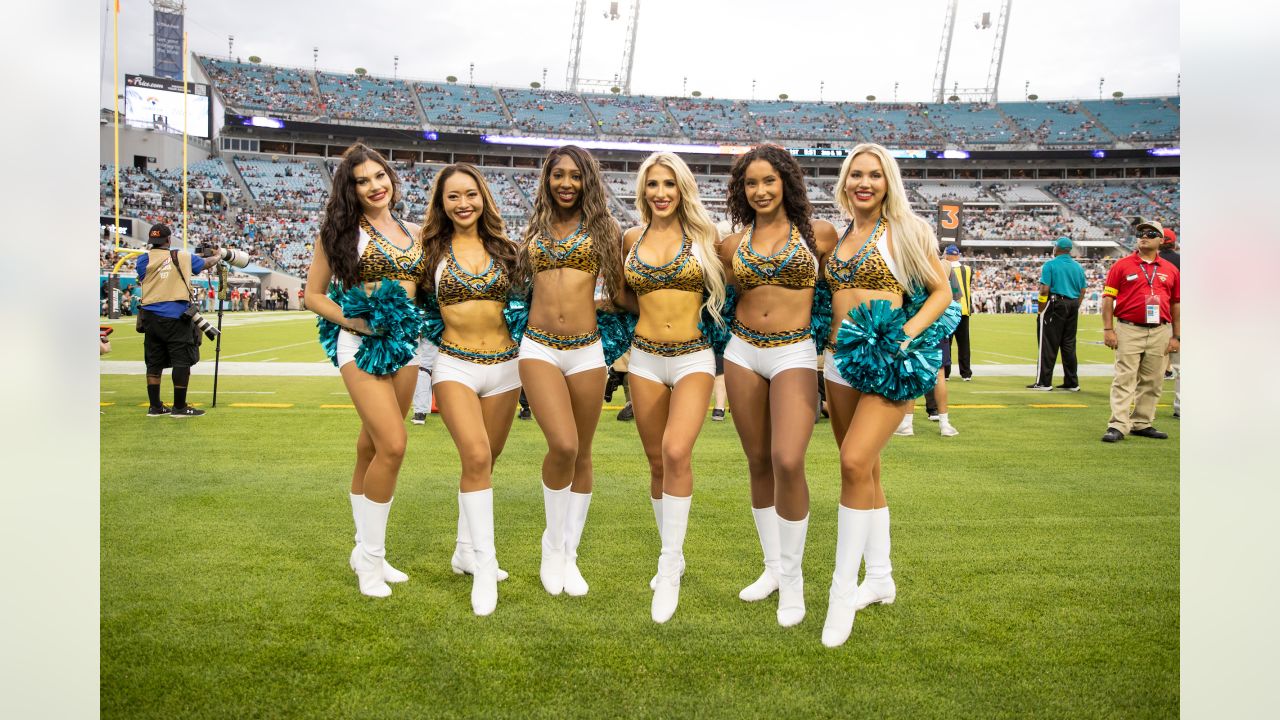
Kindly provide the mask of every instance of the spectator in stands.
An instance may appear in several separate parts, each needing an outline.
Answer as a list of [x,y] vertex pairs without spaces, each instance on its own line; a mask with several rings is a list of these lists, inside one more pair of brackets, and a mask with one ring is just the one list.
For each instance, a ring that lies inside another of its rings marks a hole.
[[[385,562],[385,540],[388,518],[407,441],[405,422],[418,372],[411,352],[408,358],[398,351],[409,340],[415,345],[417,338],[384,326],[378,328],[378,352],[358,352],[376,331],[364,317],[348,317],[346,308],[377,303],[378,314],[400,326],[413,324],[394,322],[409,317],[420,280],[427,274],[419,228],[394,217],[390,210],[400,198],[400,180],[382,155],[360,143],[349,147],[334,174],[333,185],[305,287],[306,305],[324,321],[320,323],[322,345],[340,372],[362,423],[356,445],[356,461],[350,487],[350,498],[356,529],[356,546],[350,554],[350,565],[357,576],[361,594],[383,598],[392,594],[387,582],[404,582],[408,577]],[[336,301],[328,293],[331,282],[337,280],[341,294]]]
[[[972,311],[972,291],[973,271],[972,267],[961,263],[959,246],[952,244],[946,247],[944,259],[948,266],[950,274],[955,277],[959,290],[959,297],[955,300],[960,304],[961,318],[954,335],[960,374],[963,381],[970,381],[972,377],[970,338],[969,333],[969,321]],[[951,368],[949,354],[943,366],[944,375],[949,379]]]
[[1136,251],[1113,264],[1107,276],[1102,308],[1105,345],[1116,351],[1115,372],[1111,390],[1111,417],[1101,441],[1111,443],[1121,441],[1127,434],[1156,439],[1167,439],[1168,435],[1152,426],[1156,405],[1161,394],[1167,353],[1180,350],[1180,278],[1178,269],[1157,255],[1164,228],[1156,221],[1143,219],[1134,227],[1138,234]]
[[531,288],[528,326],[520,347],[520,376],[534,416],[549,446],[541,468],[546,521],[539,575],[548,593],[582,596],[590,589],[575,562],[593,491],[592,444],[601,409],[606,377],[605,355],[596,318],[596,276],[604,273],[603,302],[616,303],[623,293],[620,226],[609,214],[602,174],[595,158],[578,146],[568,145],[550,150],[543,163],[521,254],[521,277]]
[[492,471],[510,432],[520,388],[518,349],[505,316],[518,263],[518,245],[507,236],[496,203],[483,176],[473,165],[461,163],[444,167],[434,182],[422,233],[427,269],[422,290],[437,302],[444,327],[431,379],[445,425],[454,441],[461,461],[459,540],[451,563],[472,574],[471,604],[475,615],[488,616],[496,608],[500,570],[495,552]]
[[1040,276],[1038,302],[1038,360],[1036,381],[1027,387],[1034,390],[1049,391],[1053,389],[1052,382],[1053,369],[1060,349],[1062,360],[1064,382],[1058,389],[1073,392],[1080,390],[1077,368],[1076,345],[1078,318],[1082,295],[1086,286],[1086,277],[1083,269],[1071,255],[1073,244],[1070,238],[1062,237],[1056,240],[1053,260],[1045,263]]
[[777,145],[762,144],[739,156],[731,166],[728,205],[734,225],[745,229],[724,239],[719,258],[731,270],[739,293],[730,337],[724,353],[726,384],[736,429],[747,458],[752,512],[765,561],[761,576],[738,594],[745,602],[761,601],[778,591],[777,622],[785,628],[798,624],[805,616],[802,563],[809,519],[809,495],[804,458],[818,413],[816,349],[810,328],[818,256],[836,243],[836,231],[828,221],[813,221],[802,169],[791,154]]

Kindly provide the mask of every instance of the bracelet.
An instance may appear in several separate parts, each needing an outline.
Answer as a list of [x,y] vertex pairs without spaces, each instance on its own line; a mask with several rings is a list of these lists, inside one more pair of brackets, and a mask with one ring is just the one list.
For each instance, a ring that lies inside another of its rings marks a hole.
[[1114,327],[1112,328],[1103,328],[1103,331],[1106,332],[1114,332]]
[[1048,295],[1039,295],[1038,297],[1038,301],[1042,303],[1044,303],[1048,301]]

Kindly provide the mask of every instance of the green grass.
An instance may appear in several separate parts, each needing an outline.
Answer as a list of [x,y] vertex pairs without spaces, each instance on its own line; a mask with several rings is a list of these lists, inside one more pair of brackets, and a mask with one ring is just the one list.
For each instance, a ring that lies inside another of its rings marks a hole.
[[[389,557],[413,579],[384,601],[361,597],[346,563],[353,531],[346,493],[357,421],[353,410],[320,408],[349,402],[338,378],[221,377],[218,407],[199,420],[146,419],[142,377],[103,375],[101,502],[101,709],[105,717],[790,717],[1169,717],[1179,711],[1178,424],[1162,413],[1156,424],[1172,434],[1168,442],[1131,438],[1112,446],[1097,441],[1106,425],[1108,378],[1083,377],[1079,395],[1024,391],[1028,378],[985,378],[949,385],[959,437],[942,439],[918,408],[915,437],[893,439],[884,454],[884,480],[892,509],[897,604],[859,612],[851,640],[837,652],[819,644],[834,549],[839,466],[828,422],[817,426],[807,460],[813,507],[805,566],[808,617],[795,629],[776,626],[776,599],[746,605],[735,594],[759,572],[759,550],[749,512],[745,462],[731,423],[707,423],[694,453],[695,493],[686,550],[688,568],[676,617],[663,627],[650,622],[648,584],[660,549],[647,496],[647,470],[633,426],[605,411],[596,440],[596,489],[579,562],[592,590],[585,598],[549,597],[536,578],[543,515],[537,471],[544,443],[534,423],[517,422],[495,473],[498,556],[508,572],[494,616],[477,619],[469,609],[469,581],[448,569],[456,522],[457,457],[438,416],[410,429],[410,445],[389,527]],[[1030,317],[975,318],[975,353],[1035,347]],[[228,330],[223,355],[308,340],[309,319]],[[323,359],[312,345],[267,353],[282,360]],[[207,405],[212,378],[195,376],[192,398]],[[232,407],[237,402],[293,403],[287,410]],[[1032,403],[1081,404],[1085,408],[1031,408]],[[110,359],[129,359],[127,342]]]

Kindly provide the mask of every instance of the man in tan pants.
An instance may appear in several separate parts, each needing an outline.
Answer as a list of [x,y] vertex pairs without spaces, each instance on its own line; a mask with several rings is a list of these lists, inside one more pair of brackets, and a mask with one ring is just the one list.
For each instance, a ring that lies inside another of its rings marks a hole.
[[1110,396],[1111,416],[1102,442],[1116,443],[1128,435],[1167,440],[1168,435],[1152,426],[1156,405],[1162,391],[1167,353],[1180,350],[1180,282],[1178,268],[1157,255],[1164,230],[1157,221],[1143,219],[1136,225],[1137,251],[1119,260],[1109,270],[1104,289],[1102,304],[1104,343],[1116,351],[1115,372]]

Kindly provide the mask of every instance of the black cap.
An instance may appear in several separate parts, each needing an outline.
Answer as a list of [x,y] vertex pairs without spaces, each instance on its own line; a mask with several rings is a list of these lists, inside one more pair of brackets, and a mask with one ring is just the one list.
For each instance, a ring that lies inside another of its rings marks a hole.
[[151,228],[148,234],[148,240],[150,244],[155,245],[164,244],[172,234],[171,228],[164,224],[154,224]]

